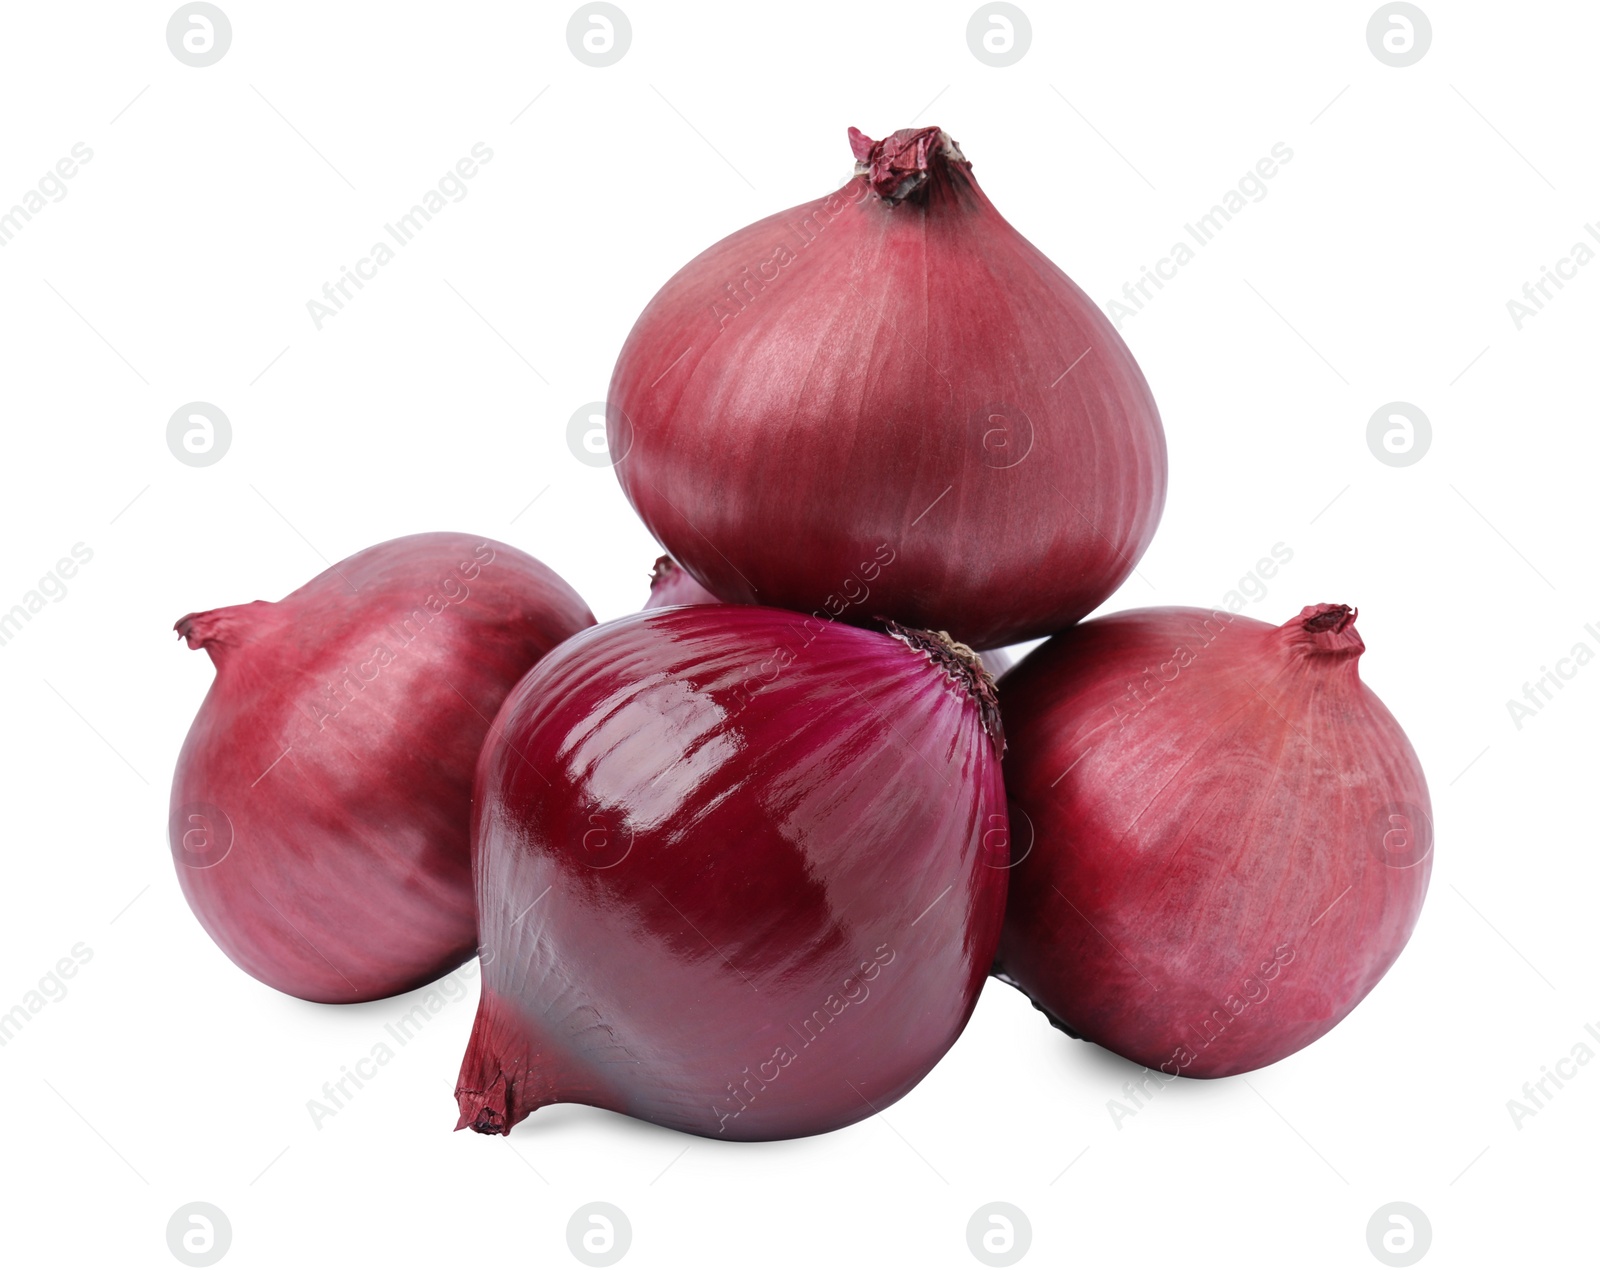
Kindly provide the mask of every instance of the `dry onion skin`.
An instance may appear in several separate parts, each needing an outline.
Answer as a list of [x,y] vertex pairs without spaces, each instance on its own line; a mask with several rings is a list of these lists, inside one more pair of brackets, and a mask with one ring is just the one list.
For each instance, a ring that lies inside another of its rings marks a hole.
[[1253,1070],[1288,1056],[1330,1031],[1373,989],[1404,948],[1420,913],[1432,866],[1433,829],[1427,785],[1419,761],[1399,724],[1358,675],[1363,644],[1348,606],[1318,603],[1279,627],[1227,613],[1184,608],[1134,610],[1083,623],[1040,646],[1004,677],[1000,693],[1010,745],[1004,775],[1013,806],[1016,863],[996,970],[1066,1030],[1170,1076],[1218,1077]]
[[579,595],[541,562],[503,543],[463,534],[429,533],[391,540],[343,560],[285,598],[188,614],[175,627],[191,648],[206,649],[217,673],[180,752],[172,787],[168,833],[178,877],[193,912],[220,948],[246,972],[285,993],[317,1002],[357,1002],[389,996],[428,983],[471,957],[477,942],[470,864],[471,782],[479,749],[502,700],[541,656],[594,621]]
[[699,605],[647,611],[587,631],[544,659],[505,703],[479,764],[474,837],[484,992],[458,1083],[459,1126],[501,1135],[540,1106],[580,1102],[706,1137],[763,1141],[825,1132],[858,1121],[906,1094],[961,1033],[989,971],[1003,914],[1008,846],[994,687],[973,653],[940,635],[894,626],[885,634],[752,605]]
[[880,614],[987,649],[1052,634],[1096,609],[1130,573],[1155,533],[1166,493],[1166,448],[1156,405],[1133,355],[1095,303],[993,208],[956,143],[937,127],[872,140],[851,129],[858,175],[834,194],[757,222],[710,247],[671,278],[642,313],[620,353],[608,396],[608,441],[622,487],[651,532],[696,580],[723,601],[774,605],[865,624]]

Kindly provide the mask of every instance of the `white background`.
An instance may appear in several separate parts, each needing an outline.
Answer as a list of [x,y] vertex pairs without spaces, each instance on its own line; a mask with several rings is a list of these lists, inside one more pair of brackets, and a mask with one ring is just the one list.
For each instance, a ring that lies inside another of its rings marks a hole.
[[[11,1263],[168,1266],[167,1219],[192,1200],[218,1205],[234,1231],[225,1265],[573,1265],[564,1230],[580,1204],[605,1199],[632,1221],[631,1265],[975,1265],[964,1230],[979,1205],[1003,1199],[1030,1216],[1030,1265],[1372,1266],[1367,1220],[1391,1200],[1420,1206],[1434,1232],[1425,1265],[1592,1262],[1598,1063],[1517,1128],[1505,1104],[1600,1023],[1595,947],[1595,665],[1517,729],[1505,704],[1600,624],[1593,563],[1597,261],[1518,330],[1505,305],[1598,222],[1594,6],[1426,4],[1433,44],[1414,66],[1387,67],[1367,47],[1370,4],[1026,5],[1033,44],[1013,67],[984,66],[965,41],[972,4],[626,3],[633,44],[610,68],[584,66],[567,47],[567,6],[225,4],[232,48],[203,70],[168,52],[164,5],[8,6],[0,62],[0,207],[9,206],[82,141],[94,158],[0,252],[0,405],[5,423],[0,610],[18,601],[79,541],[94,558],[0,653],[7,827],[0,935],[0,1012],[82,941],[93,959],[0,1053],[4,1240]],[[605,469],[583,466],[566,446],[568,416],[604,395],[618,346],[651,293],[692,254],[753,219],[829,192],[849,173],[848,124],[877,136],[912,123],[947,127],[999,209],[1104,306],[1280,141],[1294,159],[1124,330],[1160,402],[1170,442],[1171,494],[1155,546],[1109,607],[1216,602],[1281,541],[1294,556],[1247,612],[1276,623],[1314,600],[1359,605],[1364,676],[1407,728],[1431,778],[1438,829],[1432,889],[1410,948],[1354,1016],[1311,1049],[1244,1079],[1177,1082],[1118,1128],[1106,1106],[1135,1068],[1051,1030],[1019,994],[992,983],[949,1058],[888,1113],[819,1139],[764,1145],[714,1144],[581,1107],[541,1110],[505,1141],[455,1133],[451,1089],[472,1017],[476,981],[339,1114],[315,1128],[305,1105],[412,1003],[322,1008],[280,996],[231,966],[186,910],[165,842],[166,782],[212,668],[170,633],[183,612],[285,594],[340,557],[401,533],[450,528],[509,540],[557,568],[605,620],[639,606],[655,548]],[[480,140],[494,160],[345,310],[317,331],[305,305]],[[165,445],[168,416],[193,400],[215,402],[233,422],[232,449],[208,468],[181,465]],[[1380,464],[1365,443],[1369,416],[1399,399],[1432,420],[1432,448],[1408,468]]]

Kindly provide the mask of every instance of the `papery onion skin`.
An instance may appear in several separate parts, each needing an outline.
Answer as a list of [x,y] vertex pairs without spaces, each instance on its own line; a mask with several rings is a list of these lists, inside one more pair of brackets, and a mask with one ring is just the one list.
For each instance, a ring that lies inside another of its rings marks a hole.
[[662,555],[656,561],[652,570],[649,596],[643,608],[647,610],[675,605],[719,603],[718,598],[703,587],[668,555]]
[[982,653],[981,658],[985,668],[996,681],[1014,665],[1015,661],[1009,651],[1004,649],[992,649]]
[[710,247],[669,280],[638,319],[618,359],[608,396],[608,437],[621,485],[648,527],[688,572],[723,600],[769,604],[865,623],[880,613],[987,648],[1053,634],[1094,609],[1127,577],[1153,537],[1166,493],[1166,451],[1159,416],[1144,377],[1115,328],[1074,283],[998,214],[949,137],[932,127],[873,142],[852,130],[860,174],[835,194],[757,222]]
[[760,606],[706,605],[644,612],[593,629],[546,658],[508,698],[480,760],[473,834],[483,961],[483,996],[457,1088],[461,1127],[502,1134],[539,1106],[578,1101],[705,1137],[759,1141],[826,1132],[857,1121],[903,1096],[953,1043],[968,1019],[991,962],[1003,914],[1008,846],[992,688],[980,670],[960,671],[903,639]]
[[1015,861],[997,971],[1068,1031],[1169,1075],[1216,1077],[1251,1071],[1290,1055],[1329,1031],[1365,997],[1400,954],[1418,918],[1432,866],[1432,814],[1422,767],[1397,721],[1359,678],[1357,660],[1364,648],[1348,607],[1321,603],[1278,628],[1230,613],[1181,608],[1136,610],[1096,619],[1059,635],[1026,657],[1000,684],[1010,746],[1004,773],[1013,808]]
[[470,864],[471,779],[482,740],[507,693],[542,655],[595,620],[580,597],[550,569],[514,547],[463,533],[425,533],[385,542],[338,563],[278,603],[253,603],[186,615],[175,627],[192,648],[206,648],[217,675],[186,738],[173,779],[168,830],[178,876],[192,910],[225,954],[254,977],[286,993],[316,1002],[355,1002],[383,998],[425,984],[470,958],[477,944]]

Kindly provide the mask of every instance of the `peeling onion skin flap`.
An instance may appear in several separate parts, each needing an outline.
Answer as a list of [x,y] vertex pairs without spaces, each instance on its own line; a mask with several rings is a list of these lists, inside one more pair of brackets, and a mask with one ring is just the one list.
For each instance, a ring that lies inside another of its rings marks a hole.
[[718,599],[703,587],[668,555],[661,555],[652,568],[649,597],[643,607],[646,610],[677,605],[719,603]]
[[1166,1074],[1218,1077],[1254,1070],[1292,1054],[1327,1033],[1375,987],[1410,938],[1426,892],[1432,864],[1432,818],[1424,772],[1397,721],[1358,677],[1361,642],[1350,608],[1320,603],[1278,628],[1245,617],[1190,608],[1140,609],[1089,621],[1040,646],[1006,675],[1000,689],[1009,742],[1004,775],[1013,806],[1015,863],[996,974],[1023,991],[1063,1029]]
[[474,832],[484,993],[457,1087],[461,1127],[502,1134],[542,1105],[580,1102],[713,1139],[770,1140],[827,1132],[864,1118],[910,1091],[957,1038],[970,1015],[993,957],[1003,913],[1009,853],[997,723],[987,731],[981,695],[937,657],[897,637],[761,607],[713,605],[647,611],[592,629],[542,661],[505,703],[478,764]]
[[608,395],[608,440],[622,488],[652,533],[690,574],[722,600],[782,606],[864,625],[879,613],[986,648],[1054,634],[1098,607],[1132,571],[1154,534],[1166,495],[1166,449],[1158,411],[1139,366],[1111,323],[1067,276],[1005,221],[973,180],[971,167],[944,133],[929,127],[874,142],[851,130],[860,174],[833,195],[761,220],[710,247],[671,278],[642,313],[620,353]]
[[205,648],[217,674],[182,748],[172,787],[169,832],[179,879],[192,910],[223,952],[252,976],[286,993],[317,1002],[367,1002],[428,983],[471,957],[477,943],[470,866],[470,786],[477,755],[495,712],[513,686],[550,648],[594,622],[583,600],[551,570],[512,546],[464,534],[429,533],[388,541],[342,561],[278,603],[259,602],[187,615],[175,627],[192,648]]

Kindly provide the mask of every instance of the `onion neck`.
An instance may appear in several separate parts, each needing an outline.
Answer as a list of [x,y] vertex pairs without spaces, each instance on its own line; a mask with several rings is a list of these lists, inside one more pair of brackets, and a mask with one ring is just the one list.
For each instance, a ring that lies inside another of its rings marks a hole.
[[970,167],[956,142],[940,128],[902,129],[876,142],[853,127],[848,130],[851,146],[857,161],[856,174],[866,177],[870,190],[890,206],[904,201],[924,198],[929,184],[937,178],[947,179],[952,169],[969,171]]
[[662,554],[653,564],[650,579],[650,590],[653,595],[677,577],[681,571],[680,568],[670,555]]
[[235,650],[255,639],[273,605],[262,600],[246,604],[187,614],[175,623],[174,629],[190,649],[205,649],[215,666],[220,670]]
[[887,633],[923,655],[949,679],[965,692],[976,708],[984,730],[994,747],[997,758],[1003,758],[1006,747],[995,681],[982,662],[980,654],[943,631],[930,631],[906,626],[892,620],[881,619]]
[[1366,648],[1354,624],[1358,611],[1349,605],[1321,603],[1306,606],[1300,614],[1276,629],[1275,634],[1283,645],[1295,655],[1314,660],[1354,663]]

